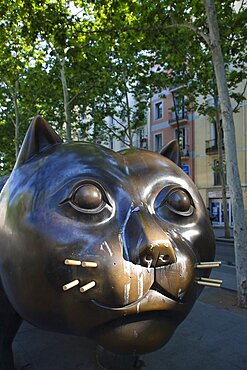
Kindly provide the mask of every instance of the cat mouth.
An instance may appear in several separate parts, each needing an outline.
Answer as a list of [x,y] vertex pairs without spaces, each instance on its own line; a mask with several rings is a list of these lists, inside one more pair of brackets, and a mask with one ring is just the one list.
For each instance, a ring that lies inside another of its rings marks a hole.
[[130,304],[122,306],[109,306],[101,303],[96,300],[92,300],[91,302],[98,307],[105,310],[112,311],[117,311],[127,315],[132,314],[144,312],[157,311],[173,311],[173,310],[177,311],[184,310],[185,304],[180,297],[176,297],[172,295],[164,289],[158,284],[154,283],[150,289],[140,298],[134,302]]
[[186,316],[191,309],[191,305],[184,303],[166,296],[156,290],[150,289],[142,298],[136,301],[123,307],[113,307],[104,305],[96,301],[91,301],[98,307],[111,315],[112,319],[103,323],[95,328],[91,334],[92,338],[96,338],[101,345],[112,352],[125,354],[129,354],[134,352],[139,354],[154,351],[158,349],[168,341],[174,332],[177,326]]

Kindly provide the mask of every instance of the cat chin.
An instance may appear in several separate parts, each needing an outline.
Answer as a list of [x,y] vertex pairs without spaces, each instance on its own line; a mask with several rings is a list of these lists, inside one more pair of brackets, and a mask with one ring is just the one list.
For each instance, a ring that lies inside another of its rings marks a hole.
[[121,313],[121,316],[103,324],[94,330],[91,334],[94,340],[109,351],[120,354],[141,354],[156,351],[168,342],[178,326],[185,318],[190,311],[192,304],[181,303],[165,296],[156,291],[151,290],[140,300],[127,306],[116,308],[103,306],[94,301],[94,304],[104,310],[114,313],[114,316]]
[[176,314],[176,316],[171,312],[147,312],[145,313],[133,315],[119,319],[104,325],[95,332],[94,332],[93,337],[98,343],[106,349],[114,353],[123,354],[141,354],[156,351],[168,342],[179,324],[183,319],[185,318]]

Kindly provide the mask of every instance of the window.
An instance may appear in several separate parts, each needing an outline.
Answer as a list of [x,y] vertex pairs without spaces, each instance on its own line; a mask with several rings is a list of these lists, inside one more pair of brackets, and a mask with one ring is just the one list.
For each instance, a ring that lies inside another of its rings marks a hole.
[[158,133],[160,134],[155,134],[154,137],[154,150],[157,152],[162,148],[163,144],[163,142],[162,133]]
[[[214,225],[224,225],[224,220],[223,203],[221,197],[220,199],[215,198],[208,201],[210,201],[209,206],[210,204],[210,216],[213,218],[212,223]],[[232,206],[230,199],[227,199],[227,205],[228,217],[229,225],[232,226],[233,226]]]
[[[179,142],[180,149],[181,151],[186,149],[187,147],[187,131],[185,127],[179,129]],[[178,138],[178,131],[176,128],[175,131],[175,138]]]
[[124,149],[126,145],[125,142],[126,137],[125,139],[125,134],[123,134],[122,133],[120,142],[120,146],[121,150],[123,147]]
[[211,122],[210,127],[210,140],[212,145],[216,146],[217,137],[216,126],[215,122]]
[[219,128],[217,131],[217,126],[215,122],[212,122],[210,126],[210,143],[212,147],[218,148],[219,137],[219,133],[221,135],[222,149],[223,147],[224,134],[222,126],[222,120],[220,120],[219,124]]
[[[222,148],[224,148],[224,133],[222,125],[222,118],[220,121],[220,133],[222,141]],[[219,142],[219,139],[218,140]]]
[[[178,117],[178,119],[186,119],[187,117],[187,109],[185,105],[186,101],[186,97],[182,96],[174,95],[173,98],[174,109],[176,110]],[[173,112],[174,114],[175,119],[176,117],[175,112]]]
[[162,101],[159,102],[155,104],[155,109],[154,114],[155,116],[155,120],[160,119],[162,118],[163,114],[163,106]]
[[[222,180],[220,170],[219,160],[217,159],[216,158],[213,162],[213,167],[212,165],[213,173],[213,177],[214,185],[222,185]],[[224,160],[223,163],[223,168],[225,180],[226,183],[226,164]]]
[[[180,153],[182,157],[188,157],[189,155],[188,135],[188,128],[184,127],[182,127],[179,129],[179,141]],[[178,136],[177,134],[178,130],[176,128],[175,131],[175,137],[177,140]]]
[[139,148],[143,148],[147,149],[147,136],[145,132],[145,130],[146,129],[142,128],[138,130],[137,131],[137,135],[136,146]]

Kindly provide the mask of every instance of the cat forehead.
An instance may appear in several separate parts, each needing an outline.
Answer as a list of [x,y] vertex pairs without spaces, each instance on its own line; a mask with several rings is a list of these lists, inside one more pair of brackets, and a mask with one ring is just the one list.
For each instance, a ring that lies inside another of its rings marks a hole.
[[160,169],[162,171],[170,169],[172,171],[177,172],[178,166],[167,158],[157,153],[150,151],[138,149],[128,149],[120,152],[123,157],[127,167],[133,174],[140,171],[148,171],[152,170],[157,171]]
[[126,189],[130,186],[138,189],[158,183],[163,184],[168,183],[179,184],[180,186],[187,187],[188,182],[182,170],[170,160],[156,153],[147,150],[129,149],[122,152],[115,152],[109,149],[99,145],[89,143],[77,142],[60,144],[45,151],[22,166],[17,170],[21,175],[22,180],[26,182],[28,178],[34,179],[38,177],[43,181],[35,181],[35,185],[37,189],[44,190],[44,183],[47,191],[54,191],[67,182],[87,179],[91,179],[108,186],[108,188],[119,186]]
[[[170,160],[156,153],[147,150],[129,149],[122,152],[115,152],[107,148],[93,144],[87,143],[62,143],[43,152],[39,155],[15,170],[12,175],[10,185],[11,193],[15,196],[25,191],[28,194],[35,193],[36,201],[41,200],[59,197],[62,199],[70,194],[78,186],[86,181],[94,182],[99,185],[109,194],[115,199],[121,200],[126,196],[131,198],[135,201],[149,202],[150,197],[157,195],[164,187],[172,185],[184,188],[195,197],[197,193],[194,185],[179,167]],[[21,188],[17,185],[21,183]]]
[[182,169],[169,159],[157,153],[151,151],[135,149],[128,149],[123,152],[124,159],[127,165],[127,169],[129,174],[134,181],[137,187],[144,187],[148,185],[156,186],[154,184],[160,184],[160,186],[167,184],[172,184],[180,186],[185,188],[189,190],[195,187],[191,179],[186,175]]
[[45,166],[51,165],[56,168],[56,171],[68,172],[74,172],[83,173],[85,170],[96,169],[101,172],[115,171],[117,176],[133,176],[147,173],[168,172],[174,172],[174,175],[177,175],[179,169],[173,162],[159,154],[146,150],[132,149],[128,149],[122,152],[115,152],[105,147],[96,144],[88,143],[74,143],[67,143],[57,146],[56,150],[53,155],[48,152],[45,156],[48,160],[40,162]]

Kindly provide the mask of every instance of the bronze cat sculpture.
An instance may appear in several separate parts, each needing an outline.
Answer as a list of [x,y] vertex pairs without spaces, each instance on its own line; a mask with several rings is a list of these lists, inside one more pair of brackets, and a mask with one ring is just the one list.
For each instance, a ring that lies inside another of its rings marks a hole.
[[147,150],[129,149],[116,153],[102,146],[80,142],[64,143],[42,117],[38,116],[33,121],[27,133],[14,168],[3,188],[0,197],[0,333],[1,337],[0,352],[0,370],[14,369],[11,345],[22,319],[38,327],[48,330],[88,336],[110,351],[123,354],[144,353],[156,350],[165,344],[190,311],[207,280],[211,269],[215,245],[214,236],[204,204],[194,184],[176,164],[178,160],[178,146],[174,140],[158,154]]

